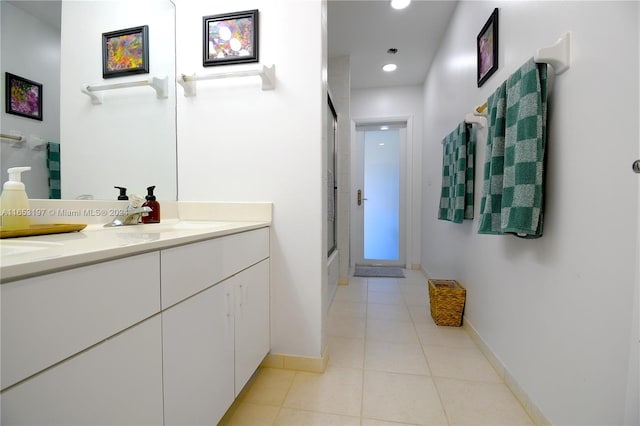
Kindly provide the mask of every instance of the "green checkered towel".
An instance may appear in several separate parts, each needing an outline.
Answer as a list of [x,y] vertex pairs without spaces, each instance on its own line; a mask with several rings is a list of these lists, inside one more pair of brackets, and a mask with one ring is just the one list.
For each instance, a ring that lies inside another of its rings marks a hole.
[[489,132],[488,137],[479,233],[488,234],[512,233],[522,237],[535,238],[542,236],[543,220],[544,166],[545,160],[547,105],[547,65],[534,63],[533,57],[503,83],[489,99]]
[[442,186],[438,219],[451,221],[455,223],[462,223],[464,219],[473,219],[474,189],[474,156],[475,142],[469,125],[463,122],[458,127],[443,139],[443,161]]
[[48,142],[47,145],[47,158],[46,162],[49,176],[48,180],[49,186],[49,199],[61,199],[61,187],[60,164],[60,143]]

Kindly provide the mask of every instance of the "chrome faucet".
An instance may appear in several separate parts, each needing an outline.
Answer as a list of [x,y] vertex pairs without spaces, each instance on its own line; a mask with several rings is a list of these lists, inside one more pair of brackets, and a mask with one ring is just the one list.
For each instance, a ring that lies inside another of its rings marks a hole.
[[143,214],[153,211],[150,206],[141,206],[143,202],[142,198],[133,195],[129,197],[129,203],[121,215],[114,217],[112,221],[104,225],[106,227],[112,227],[128,225],[134,225],[140,223],[140,220]]

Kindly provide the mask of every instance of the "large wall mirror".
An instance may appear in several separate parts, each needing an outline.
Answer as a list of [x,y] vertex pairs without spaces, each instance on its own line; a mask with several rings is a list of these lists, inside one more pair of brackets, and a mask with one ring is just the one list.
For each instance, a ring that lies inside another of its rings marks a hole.
[[[31,166],[33,171],[23,174],[29,198],[50,198],[47,142],[59,143],[61,195],[63,199],[116,199],[118,194],[114,186],[127,187],[130,194],[145,195],[147,186],[155,185],[159,200],[177,200],[176,137],[175,30],[175,5],[169,0],[40,1],[1,1],[1,5],[1,33],[2,109],[0,127],[3,134],[18,133],[26,137],[27,143],[13,144],[3,139],[0,149],[1,175],[3,182],[7,180],[6,168],[17,166]],[[102,33],[148,25],[149,73],[102,79]],[[41,121],[5,113],[5,73],[11,73],[42,84],[43,116]],[[96,105],[80,90],[84,83],[92,86],[146,80],[155,77],[167,77],[168,83],[166,97],[159,98],[151,87],[120,88],[101,92],[102,104]]]

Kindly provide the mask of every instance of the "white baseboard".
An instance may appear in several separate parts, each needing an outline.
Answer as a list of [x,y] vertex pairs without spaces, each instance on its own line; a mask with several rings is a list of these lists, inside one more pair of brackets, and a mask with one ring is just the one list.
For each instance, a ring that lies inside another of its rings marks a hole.
[[480,336],[474,326],[465,317],[463,320],[463,327],[492,365],[498,374],[504,381],[507,386],[522,405],[525,410],[535,424],[541,426],[549,426],[552,424],[535,403],[531,399],[527,393],[523,390],[517,381],[499,358]]

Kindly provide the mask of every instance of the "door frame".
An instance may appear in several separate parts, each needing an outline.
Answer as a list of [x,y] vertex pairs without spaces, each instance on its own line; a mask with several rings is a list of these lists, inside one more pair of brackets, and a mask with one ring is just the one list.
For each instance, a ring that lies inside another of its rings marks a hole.
[[357,246],[359,239],[355,237],[357,232],[362,232],[362,227],[357,219],[357,206],[356,202],[357,194],[358,168],[357,164],[358,160],[357,133],[356,126],[392,122],[406,122],[406,132],[403,163],[401,172],[404,179],[404,188],[400,188],[404,193],[405,202],[403,218],[404,226],[400,231],[404,248],[399,248],[404,254],[401,266],[410,269],[413,256],[413,246],[411,237],[413,229],[413,188],[414,184],[413,173],[413,147],[414,143],[413,128],[413,115],[400,115],[398,116],[385,116],[353,118],[350,124],[351,156],[350,163],[351,167],[350,210],[350,268],[355,267],[356,260],[354,254],[358,252]]

